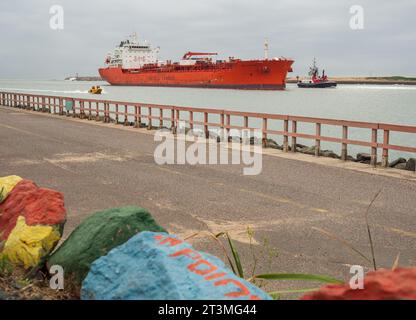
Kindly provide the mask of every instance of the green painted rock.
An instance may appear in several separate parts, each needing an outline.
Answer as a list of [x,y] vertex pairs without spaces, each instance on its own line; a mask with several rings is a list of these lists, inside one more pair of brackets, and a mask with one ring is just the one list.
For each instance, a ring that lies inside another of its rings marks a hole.
[[143,231],[166,232],[162,227],[157,224],[148,211],[142,208],[134,206],[127,206],[129,207],[115,208],[98,212],[89,217],[73,231],[66,241],[61,245],[51,257],[48,262],[48,266],[59,265],[64,267],[65,277],[69,277],[79,283],[85,278],[90,269],[91,264],[100,257],[106,255],[112,249],[124,243],[138,233]]

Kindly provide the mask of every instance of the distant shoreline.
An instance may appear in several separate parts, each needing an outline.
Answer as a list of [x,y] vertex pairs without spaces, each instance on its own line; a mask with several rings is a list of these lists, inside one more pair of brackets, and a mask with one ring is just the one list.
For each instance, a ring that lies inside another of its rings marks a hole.
[[[328,79],[335,81],[339,84],[366,84],[387,85],[416,85],[416,78],[412,78],[397,76],[393,76],[391,77],[331,77]],[[297,79],[294,77],[287,78],[287,83],[297,83]],[[305,77],[299,77],[299,80],[309,80],[309,78]]]
[[[416,78],[403,77],[399,76],[394,76],[392,77],[330,77],[330,80],[334,80],[339,84],[361,84],[396,85],[416,85]],[[106,81],[99,76],[81,76],[77,77],[66,77],[65,80],[80,81]],[[288,77],[286,80],[287,83],[297,83],[297,79],[294,77]],[[305,81],[310,80],[306,77],[299,77],[299,80]]]
[[72,77],[67,77],[63,80],[80,81],[106,81],[103,79],[99,76],[81,76],[75,77],[76,76]]

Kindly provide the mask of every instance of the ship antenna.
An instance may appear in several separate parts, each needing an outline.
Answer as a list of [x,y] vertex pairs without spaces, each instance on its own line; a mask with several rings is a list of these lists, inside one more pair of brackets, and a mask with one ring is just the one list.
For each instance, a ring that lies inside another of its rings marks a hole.
[[269,48],[268,39],[266,38],[264,42],[264,56],[265,60],[268,60],[269,52]]
[[315,74],[319,74],[317,73],[319,72],[316,64],[316,59],[314,56],[313,63],[312,67],[310,67],[309,75],[312,76]]

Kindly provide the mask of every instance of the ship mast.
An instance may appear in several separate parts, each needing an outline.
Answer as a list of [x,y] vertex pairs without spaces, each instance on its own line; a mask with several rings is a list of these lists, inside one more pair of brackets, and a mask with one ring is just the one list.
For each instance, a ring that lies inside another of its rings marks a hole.
[[267,37],[264,42],[264,56],[265,60],[268,60],[269,54],[269,45]]
[[309,76],[318,75],[319,70],[318,69],[317,65],[316,64],[316,59],[314,56],[313,63],[312,67],[310,67]]

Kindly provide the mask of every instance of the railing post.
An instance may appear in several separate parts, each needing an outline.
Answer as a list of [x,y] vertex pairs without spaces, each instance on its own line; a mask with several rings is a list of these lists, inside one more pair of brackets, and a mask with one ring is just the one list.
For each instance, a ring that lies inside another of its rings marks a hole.
[[92,120],[92,104],[90,100],[88,103],[89,110],[87,111],[89,111],[88,114],[88,120]]
[[151,130],[152,126],[152,108],[150,107],[148,107],[148,125],[147,129],[150,130]]
[[321,142],[320,138],[321,134],[321,125],[320,123],[316,123],[316,135],[317,137],[315,141],[315,156],[319,157],[320,156]]
[[138,106],[136,105],[134,105],[134,127],[137,128],[139,127],[138,118]]
[[106,115],[107,121],[105,122],[110,123],[111,123],[110,108],[110,102],[108,102],[107,105],[106,111]]
[[372,129],[372,144],[373,144],[371,148],[371,156],[370,165],[373,165],[371,166],[376,167],[377,165],[377,129]]
[[138,106],[137,109],[138,112],[137,117],[138,127],[140,128],[142,120],[141,114],[141,110],[142,110],[141,106]]
[[209,137],[208,121],[208,113],[206,112],[204,112],[204,128],[205,138],[208,139]]
[[161,107],[159,110],[159,128],[162,128],[163,126],[163,110]]
[[115,121],[117,125],[119,122],[119,105],[117,104],[115,104],[115,112],[116,110]]
[[288,136],[289,126],[289,121],[290,120],[286,119],[284,121],[284,125],[283,132],[284,130],[283,143],[283,150],[284,152],[288,152],[289,148]]
[[61,96],[59,99],[59,115],[63,115],[63,99]]
[[226,116],[226,127],[227,125],[226,131],[227,135],[226,136],[226,141],[228,141],[228,137],[229,137],[230,130],[229,126],[231,125],[231,116],[232,115],[228,114]]
[[76,115],[76,101],[75,99],[71,100],[73,101],[72,108],[72,115],[75,119]]
[[84,101],[80,101],[80,118],[83,119],[85,118],[85,112],[84,105]]
[[225,122],[225,118],[224,109],[220,115],[220,129],[221,129],[219,141],[218,139],[217,142],[219,142],[223,141],[225,134],[225,127],[224,129]]
[[[296,152],[296,147],[297,141],[296,136],[292,136],[292,140],[291,149],[292,152]],[[292,133],[296,134],[297,132],[297,121],[292,121]]]
[[180,111],[181,110],[177,109],[175,111],[176,114],[175,119],[175,128],[176,134],[180,128]]
[[[346,161],[348,156],[348,150],[347,143],[343,142],[342,141],[341,150],[341,159],[342,161]],[[342,137],[343,140],[347,140],[348,138],[348,126],[343,126]]]
[[176,134],[176,127],[175,122],[176,124],[175,119],[175,107],[172,106],[171,113],[171,132],[174,134]]
[[96,102],[96,106],[95,111],[96,112],[95,119],[97,121],[99,121],[99,102]]
[[128,105],[124,105],[125,109],[124,107],[125,113],[124,124],[126,127],[129,123],[128,122]]
[[[190,130],[193,130],[194,126],[193,121],[194,121],[193,112],[194,111],[189,111],[189,120]],[[179,117],[177,118],[178,120],[179,122]]]
[[267,118],[263,118],[262,133],[262,144],[263,148],[267,148],[267,129],[268,131],[267,124]]
[[383,142],[382,159],[382,166],[384,167],[388,167],[389,163],[389,151],[388,147],[389,143],[389,130],[384,130],[383,138]]
[[[107,104],[105,101],[103,104],[103,115],[102,122],[106,123],[107,121]],[[100,118],[99,119],[100,121]]]

